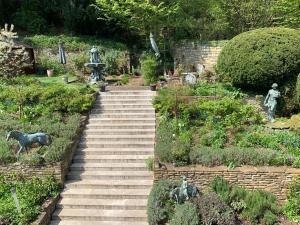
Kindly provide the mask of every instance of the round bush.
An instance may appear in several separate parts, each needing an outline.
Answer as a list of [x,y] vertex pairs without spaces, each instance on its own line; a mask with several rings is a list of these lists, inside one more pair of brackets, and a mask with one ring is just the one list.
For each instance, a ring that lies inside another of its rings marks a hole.
[[181,205],[177,205],[175,209],[175,213],[171,220],[170,225],[197,225],[199,224],[199,220],[196,206],[193,203],[187,202],[185,204]]
[[281,85],[287,81],[295,80],[300,71],[300,32],[294,29],[282,28],[263,28],[243,33],[233,38],[223,49],[218,59],[217,66],[217,72],[221,80],[226,80],[231,82],[236,86],[257,89],[269,89],[272,83],[276,82]]

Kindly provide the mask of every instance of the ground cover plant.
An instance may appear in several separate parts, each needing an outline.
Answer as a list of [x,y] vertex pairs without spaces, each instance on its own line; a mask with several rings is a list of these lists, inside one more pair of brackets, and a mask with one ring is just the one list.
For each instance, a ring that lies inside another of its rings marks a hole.
[[[206,82],[199,82],[196,86],[192,87],[186,86],[168,87],[170,88],[160,90],[158,95],[154,101],[155,107],[160,116],[159,125],[157,131],[157,142],[155,150],[158,157],[163,162],[175,163],[175,165],[200,164],[207,166],[213,166],[224,165],[232,167],[244,165],[271,165],[275,166],[284,165],[299,167],[299,152],[300,145],[299,140],[299,134],[295,128],[289,131],[284,131],[274,132],[264,126],[264,116],[261,111],[257,106],[245,103],[249,95],[229,85],[219,83],[215,84],[210,84]],[[293,122],[297,118],[293,116]]]
[[34,78],[20,77],[18,78],[1,80],[0,91],[0,124],[0,164],[4,164],[16,162],[16,152],[19,147],[16,141],[12,140],[7,142],[5,138],[8,131],[17,130],[27,133],[45,132],[52,137],[52,144],[48,147],[38,148],[30,151],[29,154],[22,154],[19,162],[29,165],[39,165],[56,162],[62,160],[78,133],[81,122],[81,118],[80,114],[88,112],[95,101],[94,90],[89,87],[82,85],[76,85],[68,86],[63,84],[53,83],[43,83]]
[[[22,178],[15,176],[9,177],[0,174],[0,224],[7,225],[26,225],[35,220],[43,208],[41,206],[45,200],[58,194],[60,190],[60,186],[56,180],[52,177],[38,178],[39,177],[26,178]],[[20,203],[21,213],[18,212],[15,205],[11,192],[11,188],[16,188],[16,194],[18,198]]]
[[221,177],[215,177],[209,185],[209,188],[198,196],[193,198],[181,205],[177,205],[174,200],[171,200],[168,193],[173,189],[175,185],[180,183],[170,180],[161,180],[156,184],[153,187],[149,197],[147,213],[148,215],[148,221],[150,225],[169,223],[173,224],[218,225],[230,225],[241,224],[242,221],[247,221],[253,224],[273,225],[278,224],[279,218],[282,214],[281,208],[277,202],[276,197],[272,194],[268,192],[260,190],[249,191],[236,185],[231,185]]

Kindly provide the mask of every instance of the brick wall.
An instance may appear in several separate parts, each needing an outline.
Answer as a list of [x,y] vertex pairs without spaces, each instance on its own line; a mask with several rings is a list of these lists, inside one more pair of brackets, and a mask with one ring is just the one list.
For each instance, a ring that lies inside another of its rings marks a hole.
[[206,189],[215,176],[221,176],[223,177],[232,184],[236,184],[250,190],[255,189],[260,189],[264,190],[269,191],[276,195],[279,201],[282,202],[287,199],[287,188],[292,179],[297,177],[300,178],[300,169],[298,169],[287,167],[254,167],[248,166],[238,167],[232,170],[227,168],[223,166],[210,168],[201,166],[181,167],[174,167],[171,165],[167,165],[166,168],[162,168],[160,169],[156,167],[154,171],[154,178],[156,182],[161,179],[169,179],[180,180],[182,175],[187,176],[189,182],[197,186],[201,190]]
[[192,65],[196,66],[198,64],[204,64],[208,70],[213,70],[214,65],[216,65],[218,57],[222,49],[222,47],[216,47],[208,45],[202,45],[196,42],[189,41],[191,42],[183,42],[177,45],[174,49],[173,53],[174,59],[179,59],[179,62],[187,66]]

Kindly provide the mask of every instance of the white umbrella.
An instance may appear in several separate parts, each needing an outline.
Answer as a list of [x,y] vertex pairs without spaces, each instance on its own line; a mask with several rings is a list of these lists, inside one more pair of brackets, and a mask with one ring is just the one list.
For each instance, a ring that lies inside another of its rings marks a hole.
[[156,57],[160,57],[160,52],[156,43],[154,37],[152,33],[150,33],[150,39],[151,45],[152,47],[155,52]]

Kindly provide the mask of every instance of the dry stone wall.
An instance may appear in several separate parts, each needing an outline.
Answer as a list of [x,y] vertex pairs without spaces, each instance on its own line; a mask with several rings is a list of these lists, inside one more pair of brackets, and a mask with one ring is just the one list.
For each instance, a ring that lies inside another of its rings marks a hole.
[[238,167],[234,169],[228,169],[228,167],[223,166],[210,168],[210,167],[197,166],[185,167],[174,167],[171,165],[166,165],[166,167],[158,168],[157,166],[154,171],[155,179],[156,182],[161,179],[169,179],[180,180],[183,175],[187,176],[189,182],[197,186],[201,190],[205,190],[208,186],[215,176],[221,176],[225,178],[229,183],[241,186],[249,190],[258,189],[269,191],[276,195],[279,202],[284,202],[287,198],[287,192],[288,184],[295,178],[300,178],[300,169],[298,169],[287,167],[256,167],[248,166]]
[[196,67],[198,63],[199,64],[205,65],[206,69],[213,71],[215,66],[217,62],[218,57],[222,49],[222,47],[206,45],[202,45],[196,42],[189,41],[191,42],[183,42],[175,46],[173,53],[174,59],[178,59],[180,63],[186,65],[188,68],[192,66]]

